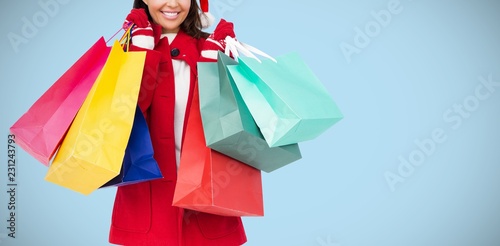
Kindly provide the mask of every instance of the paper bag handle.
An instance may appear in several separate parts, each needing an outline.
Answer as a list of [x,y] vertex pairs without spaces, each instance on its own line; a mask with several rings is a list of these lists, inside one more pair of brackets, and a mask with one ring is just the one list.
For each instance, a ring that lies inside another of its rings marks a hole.
[[[129,51],[131,39],[131,33],[132,29],[135,25],[133,24],[131,25],[125,28],[126,28],[124,33],[120,39],[119,41],[122,47],[126,52]],[[106,43],[108,43],[120,32],[124,29],[124,28],[120,28],[119,30],[106,41]]]
[[231,52],[233,54],[235,61],[239,56],[239,52],[243,53],[246,56],[255,59],[261,64],[261,60],[254,55],[254,53],[267,58],[277,63],[277,62],[274,58],[262,51],[252,46],[239,41],[229,36],[226,36],[225,41],[226,45],[225,50],[225,54],[229,56],[230,56]]

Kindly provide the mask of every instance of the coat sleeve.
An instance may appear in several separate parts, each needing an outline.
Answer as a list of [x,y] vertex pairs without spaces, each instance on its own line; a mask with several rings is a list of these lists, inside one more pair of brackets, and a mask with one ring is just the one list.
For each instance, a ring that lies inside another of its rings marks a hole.
[[141,84],[138,99],[138,105],[143,113],[146,119],[148,119],[148,115],[147,112],[151,105],[154,93],[157,86],[159,65],[161,57],[161,52],[153,50],[150,50],[135,46],[132,44],[129,45],[129,51],[145,51],[146,55]]

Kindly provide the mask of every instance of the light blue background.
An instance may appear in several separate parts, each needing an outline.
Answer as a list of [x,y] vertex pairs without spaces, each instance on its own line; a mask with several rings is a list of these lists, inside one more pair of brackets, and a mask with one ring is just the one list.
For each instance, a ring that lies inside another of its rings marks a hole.
[[[354,44],[356,26],[363,29],[375,20],[371,13],[386,10],[390,0],[310,1],[211,0],[212,14],[234,22],[238,39],[275,56],[291,51],[299,52],[328,89],[345,115],[344,119],[317,139],[301,144],[303,159],[278,171],[263,175],[265,217],[244,219],[249,245],[382,246],[446,246],[500,246],[500,150],[500,87],[495,87],[489,98],[481,101],[456,130],[442,115],[456,104],[472,101],[480,77],[492,76],[494,81],[500,81],[500,2],[483,0],[458,1],[400,0],[400,13],[394,14],[388,24],[379,30],[359,54],[352,54],[350,64],[339,47],[342,42]],[[6,150],[7,130],[55,80],[101,36],[109,37],[119,29],[133,1],[67,0],[27,44],[20,44],[17,54],[7,38],[8,33],[22,34],[23,17],[30,19],[44,9],[35,1],[9,1],[2,4],[0,28],[1,130],[0,149]],[[0,171],[0,245],[107,245],[114,189],[99,190],[87,197],[43,181],[47,168],[19,149],[18,154],[18,215],[16,240],[5,238],[7,213],[6,178],[6,151],[2,152]],[[398,174],[399,156],[408,159],[418,148],[414,141],[428,139],[437,128],[442,130],[447,140],[436,145],[434,150],[392,192],[383,175],[388,171]]]

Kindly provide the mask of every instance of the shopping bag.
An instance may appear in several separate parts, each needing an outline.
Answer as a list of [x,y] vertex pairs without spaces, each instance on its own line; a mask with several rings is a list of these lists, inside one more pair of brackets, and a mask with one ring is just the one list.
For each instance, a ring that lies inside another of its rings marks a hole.
[[265,139],[271,147],[280,146],[314,139],[343,118],[342,113],[326,89],[312,71],[296,53],[290,53],[276,58],[276,62],[265,58],[260,62],[248,57],[238,57],[238,65],[228,66],[229,72]]
[[193,100],[191,106],[182,148],[180,163],[173,201],[173,205],[180,207],[202,212],[216,214],[226,216],[263,216],[263,204],[261,171],[211,149],[205,145],[204,135],[199,106],[198,90],[195,87]]
[[156,179],[163,177],[156,161],[153,157],[154,153],[148,127],[140,108],[137,107],[131,132],[125,152],[121,170],[119,175],[109,181],[101,187],[120,186],[138,183]]
[[269,147],[265,141],[234,83],[233,79],[228,74],[226,66],[231,65],[237,65],[236,61],[219,51],[218,56],[218,62],[198,62],[198,69],[200,107],[206,144],[212,149],[229,156],[263,171],[270,172],[289,164],[301,158],[301,154],[298,144],[293,144],[274,147]]
[[120,173],[126,147],[131,132],[145,59],[145,52],[124,52],[117,40],[113,46],[105,65],[84,102],[54,158],[45,178],[46,180],[86,195],[97,189]]
[[25,151],[43,164],[48,165],[68,129],[105,63],[111,48],[106,46],[105,39],[101,37],[91,48],[68,69],[12,126],[9,131],[16,136],[16,141]]

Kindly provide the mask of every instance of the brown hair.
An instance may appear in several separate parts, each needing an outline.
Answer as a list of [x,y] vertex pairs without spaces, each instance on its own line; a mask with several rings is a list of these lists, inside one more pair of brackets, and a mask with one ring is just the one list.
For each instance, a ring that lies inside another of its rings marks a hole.
[[[181,24],[180,28],[189,35],[195,38],[206,38],[210,35],[207,33],[202,31],[202,25],[199,13],[201,11],[197,2],[197,0],[191,0],[191,6],[187,16],[183,23]],[[149,22],[153,22],[152,18],[149,12],[148,7],[142,0],[134,0],[133,8],[140,8],[144,9],[148,16]]]

